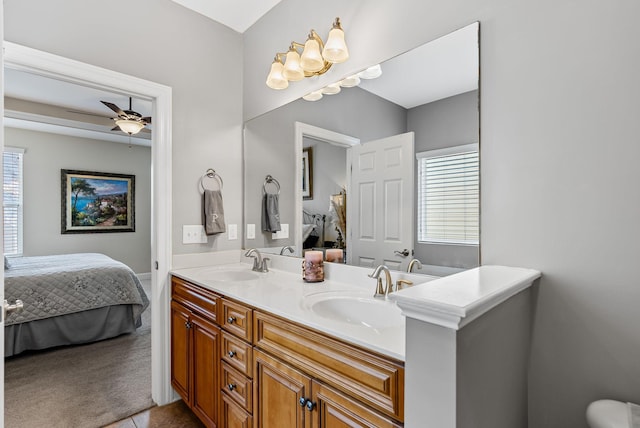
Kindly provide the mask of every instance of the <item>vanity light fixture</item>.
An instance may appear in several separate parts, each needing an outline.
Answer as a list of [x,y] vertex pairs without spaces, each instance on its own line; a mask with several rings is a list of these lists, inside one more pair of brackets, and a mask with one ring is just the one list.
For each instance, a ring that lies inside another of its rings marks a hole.
[[[315,30],[311,30],[305,43],[303,44],[293,41],[287,53],[276,53],[266,83],[271,89],[284,89],[288,87],[290,81],[298,81],[308,77],[325,74],[333,64],[346,61],[349,57],[348,49],[345,42],[344,33],[339,18],[336,18],[330,31],[325,45]],[[302,48],[302,54],[298,50]]]
[[358,73],[343,79],[337,82],[330,84],[325,87],[310,93],[302,97],[305,101],[316,101],[321,99],[325,95],[330,95],[339,93],[342,88],[349,88],[357,86],[361,83],[361,79],[372,79],[380,77],[382,74],[382,69],[379,63]]

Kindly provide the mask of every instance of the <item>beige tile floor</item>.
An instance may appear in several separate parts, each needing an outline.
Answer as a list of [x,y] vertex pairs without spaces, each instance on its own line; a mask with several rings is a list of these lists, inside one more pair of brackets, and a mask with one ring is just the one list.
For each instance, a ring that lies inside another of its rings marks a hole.
[[156,406],[118,422],[109,425],[103,428],[200,428],[205,427],[184,403],[183,401],[178,401],[161,407]]

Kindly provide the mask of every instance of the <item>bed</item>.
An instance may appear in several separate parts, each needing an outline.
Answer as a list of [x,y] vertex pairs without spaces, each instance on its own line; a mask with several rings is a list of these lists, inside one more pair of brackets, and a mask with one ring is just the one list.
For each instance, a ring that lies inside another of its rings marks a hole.
[[303,248],[308,249],[317,246],[324,246],[324,232],[326,216],[325,214],[313,214],[303,209]]
[[19,313],[12,313],[5,319],[5,357],[15,355],[27,350],[39,350],[56,346],[82,344],[105,339],[132,332],[141,325],[141,315],[148,306],[149,301],[136,275],[129,267],[103,254],[93,253],[10,258],[8,266],[5,262],[5,297],[10,303],[18,299],[24,301],[24,310]]

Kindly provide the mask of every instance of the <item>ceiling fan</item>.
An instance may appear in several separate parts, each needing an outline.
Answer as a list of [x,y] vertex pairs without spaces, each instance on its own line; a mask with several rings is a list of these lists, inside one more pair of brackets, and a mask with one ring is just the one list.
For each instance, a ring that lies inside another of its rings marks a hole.
[[106,106],[116,113],[118,117],[112,118],[116,124],[112,131],[118,130],[126,133],[132,135],[137,133],[151,123],[151,117],[144,117],[139,113],[132,110],[132,98],[129,96],[129,110],[121,110],[117,105],[106,101],[100,101]]

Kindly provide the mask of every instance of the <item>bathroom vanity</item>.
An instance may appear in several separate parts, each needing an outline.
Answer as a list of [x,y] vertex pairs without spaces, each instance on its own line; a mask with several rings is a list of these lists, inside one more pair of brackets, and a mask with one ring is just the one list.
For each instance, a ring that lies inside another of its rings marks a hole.
[[[171,381],[175,390],[207,426],[234,427],[332,427],[336,426],[417,427],[434,420],[433,426],[456,427],[463,416],[455,416],[467,404],[459,395],[466,382],[458,374],[468,355],[477,352],[472,341],[492,337],[485,332],[485,321],[478,323],[481,329],[470,328],[480,316],[492,324],[491,317],[483,317],[487,312],[504,313],[497,306],[512,308],[513,316],[524,320],[521,309],[530,299],[523,293],[540,274],[536,271],[497,267],[485,267],[463,273],[462,282],[452,277],[437,279],[421,276],[422,284],[389,295],[387,299],[374,299],[375,282],[366,276],[367,269],[342,266],[330,267],[325,283],[304,284],[299,273],[285,268],[294,266],[290,258],[274,256],[276,268],[265,273],[253,272],[249,264],[241,263],[173,270],[171,285]],[[495,369],[489,361],[483,368],[484,358],[478,353],[472,372]],[[394,273],[394,281],[412,277],[405,273]],[[504,325],[508,312],[497,322]],[[505,359],[495,358],[495,362],[503,364]],[[520,350],[512,354],[522,359]],[[527,324],[517,321],[510,326]],[[505,333],[496,327],[498,336]],[[507,300],[521,303],[507,304]]]

